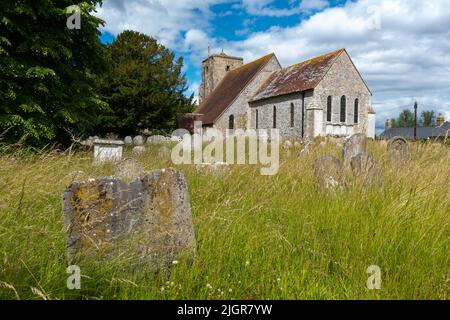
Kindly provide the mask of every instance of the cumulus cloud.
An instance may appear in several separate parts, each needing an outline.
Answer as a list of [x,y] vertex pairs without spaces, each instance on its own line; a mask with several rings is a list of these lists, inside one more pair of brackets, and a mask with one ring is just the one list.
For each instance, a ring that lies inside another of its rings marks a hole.
[[[432,109],[444,113],[450,120],[450,8],[447,0],[424,1],[420,0],[367,0],[349,1],[342,7],[329,7],[327,1],[317,0],[289,1],[288,7],[278,8],[273,0],[176,0],[116,0],[106,2],[98,13],[108,23],[106,29],[115,34],[125,29],[137,30],[156,36],[173,50],[185,52],[192,66],[200,70],[201,59],[206,57],[208,42],[214,51],[220,51],[223,47],[227,53],[244,57],[247,62],[272,52],[276,53],[281,63],[285,66],[340,48],[346,48],[374,94],[373,103],[378,115],[378,126],[382,126],[387,118],[396,117],[403,107],[412,107],[414,100],[418,100],[420,109]],[[245,10],[249,20],[264,16],[281,17],[308,11],[312,12],[292,27],[275,27],[252,33],[250,29],[230,30],[230,34],[245,36],[245,40],[237,41],[215,38],[213,33],[214,15],[211,10],[212,5],[226,2],[234,5],[233,11]],[[192,89],[199,84],[191,84]]]

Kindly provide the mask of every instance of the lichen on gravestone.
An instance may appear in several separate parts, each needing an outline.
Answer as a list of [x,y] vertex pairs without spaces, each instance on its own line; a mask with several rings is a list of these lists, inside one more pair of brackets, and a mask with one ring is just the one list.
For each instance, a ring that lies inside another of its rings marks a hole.
[[74,183],[63,193],[63,207],[67,237],[67,246],[69,263],[95,263],[112,260],[119,258],[127,261],[130,267],[148,270],[154,272],[168,268],[176,260],[182,257],[194,258],[196,250],[196,243],[188,190],[184,175],[173,169],[162,169],[143,174],[133,182],[129,184],[115,178],[104,178],[91,181],[87,183],[81,182]]

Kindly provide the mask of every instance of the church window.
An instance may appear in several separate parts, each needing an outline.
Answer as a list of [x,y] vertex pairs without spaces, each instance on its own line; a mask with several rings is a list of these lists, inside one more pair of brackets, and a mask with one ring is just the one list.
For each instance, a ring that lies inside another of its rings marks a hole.
[[256,123],[255,128],[258,129],[259,129],[259,113],[257,109],[255,113],[255,119],[256,117],[255,121]]
[[341,104],[340,117],[340,121],[343,123],[347,122],[346,121],[346,97],[345,95],[341,97]]
[[354,122],[356,125],[359,121],[359,99],[355,99],[354,112]]
[[331,122],[332,120],[332,97],[330,96],[328,96],[327,101],[327,122]]
[[230,71],[230,66],[226,66],[226,72]]
[[274,129],[277,128],[277,110],[275,105],[273,108],[273,127]]
[[290,124],[291,128],[293,128],[295,123],[294,122],[294,114],[295,112],[294,105],[295,104],[291,103],[290,108]]
[[234,115],[230,115],[229,118],[229,128],[230,130],[234,130]]

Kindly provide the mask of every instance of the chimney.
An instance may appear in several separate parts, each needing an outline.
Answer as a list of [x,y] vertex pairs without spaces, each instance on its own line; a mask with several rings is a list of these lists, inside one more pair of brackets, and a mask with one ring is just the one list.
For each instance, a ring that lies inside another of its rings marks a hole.
[[440,127],[444,124],[445,120],[444,116],[440,113],[437,118],[437,123],[439,128]]
[[389,119],[386,121],[385,128],[387,130],[388,130],[392,128],[392,123],[391,119]]

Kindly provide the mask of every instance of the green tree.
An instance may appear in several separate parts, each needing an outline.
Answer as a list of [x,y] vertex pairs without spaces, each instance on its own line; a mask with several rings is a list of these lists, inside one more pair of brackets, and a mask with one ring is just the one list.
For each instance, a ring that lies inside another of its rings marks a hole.
[[414,115],[410,110],[406,109],[400,113],[400,114],[398,118],[395,122],[396,127],[413,127],[414,125]]
[[[106,103],[102,102],[95,90],[95,76],[103,71],[106,64],[105,47],[100,43],[98,27],[104,22],[92,15],[96,5],[102,2],[93,0],[84,1],[62,0],[3,0],[0,9],[0,133],[6,131],[4,139],[7,143],[15,142],[22,138],[29,145],[38,146],[52,142],[59,142],[66,144],[70,142],[70,132],[76,135],[81,135],[90,131],[95,125],[96,115],[107,107]],[[72,5],[78,5],[81,10],[81,29],[68,29],[67,24],[68,17],[73,13],[68,13],[66,8]]]
[[104,132],[114,132],[122,135],[133,134],[145,129],[156,130],[162,132],[169,132],[175,129],[178,115],[193,111],[193,95],[187,97],[183,94],[187,89],[187,82],[185,76],[182,72],[183,58],[176,59],[174,54],[154,39],[144,34],[132,31],[123,31],[109,47],[109,53],[112,65],[110,70],[101,83],[101,93],[113,112],[102,115],[102,126]]
[[437,126],[436,120],[436,116],[434,111],[424,111],[423,113],[422,111],[420,122],[422,126],[427,127],[432,127]]

